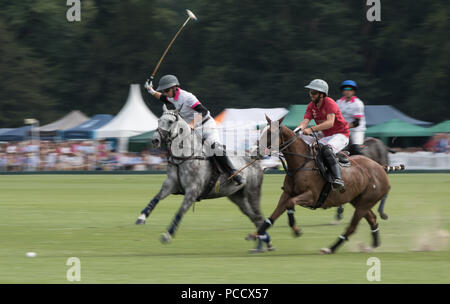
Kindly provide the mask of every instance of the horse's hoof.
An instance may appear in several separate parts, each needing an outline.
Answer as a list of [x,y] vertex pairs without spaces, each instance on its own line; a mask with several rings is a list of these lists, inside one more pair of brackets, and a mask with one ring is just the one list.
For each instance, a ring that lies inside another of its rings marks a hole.
[[382,212],[381,211],[380,216],[383,220],[387,220],[388,219],[388,215],[386,213]]
[[300,237],[303,233],[301,229],[297,229],[293,230],[293,236],[297,238],[298,237]]
[[272,244],[268,244],[267,249],[267,251],[275,251],[276,249]]
[[262,253],[266,252],[266,250],[262,248],[253,248],[255,249],[251,249],[250,248],[249,253]]
[[250,241],[254,241],[258,239],[257,236],[258,235],[252,234],[248,234],[245,238],[245,240]]
[[160,239],[161,243],[166,244],[170,243],[172,238],[170,234],[167,232],[165,232],[161,234]]
[[146,220],[146,216],[143,212],[138,218],[135,224],[137,225],[141,224],[145,224]]
[[137,225],[145,224],[146,221],[138,218],[136,222],[134,223]]
[[360,252],[367,253],[371,253],[373,252],[375,248],[370,246],[367,246],[363,243],[359,243],[359,248]]
[[331,249],[329,248],[321,248],[320,251],[321,254],[331,254],[333,253]]

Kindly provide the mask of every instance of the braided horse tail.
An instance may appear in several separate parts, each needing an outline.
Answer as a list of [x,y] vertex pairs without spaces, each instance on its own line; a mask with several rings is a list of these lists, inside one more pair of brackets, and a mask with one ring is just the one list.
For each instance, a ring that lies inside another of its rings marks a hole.
[[400,171],[405,170],[405,167],[402,163],[401,165],[395,166],[383,166],[383,167],[386,172],[395,171]]

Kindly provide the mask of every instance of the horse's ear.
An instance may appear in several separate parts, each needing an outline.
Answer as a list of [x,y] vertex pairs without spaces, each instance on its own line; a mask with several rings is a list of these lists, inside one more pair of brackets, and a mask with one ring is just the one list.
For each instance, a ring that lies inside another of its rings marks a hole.
[[164,105],[163,103],[163,112],[167,112],[168,110],[165,103]]
[[281,124],[282,122],[286,116],[286,115],[282,117],[278,120],[278,121],[281,126]]
[[266,113],[265,116],[265,117],[268,123],[271,124],[272,121],[271,120],[267,115]]

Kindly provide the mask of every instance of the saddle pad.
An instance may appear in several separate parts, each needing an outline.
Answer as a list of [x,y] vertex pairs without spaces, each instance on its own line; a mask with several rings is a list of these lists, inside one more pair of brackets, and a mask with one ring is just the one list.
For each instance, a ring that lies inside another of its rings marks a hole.
[[219,167],[214,157],[208,158],[208,159],[211,164],[212,168],[212,174],[210,179],[206,185],[202,193],[197,199],[197,201],[199,201],[204,198],[208,197],[207,196],[212,190],[214,188],[217,181],[219,177],[221,172],[220,173]]

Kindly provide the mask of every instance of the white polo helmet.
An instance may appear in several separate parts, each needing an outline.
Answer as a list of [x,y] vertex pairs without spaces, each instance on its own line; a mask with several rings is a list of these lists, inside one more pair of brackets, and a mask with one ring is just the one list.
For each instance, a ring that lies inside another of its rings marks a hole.
[[166,75],[162,77],[161,76],[158,87],[156,90],[157,91],[161,91],[170,88],[174,86],[178,86],[180,85],[178,80],[176,76],[172,75]]
[[306,86],[304,87],[306,88],[318,91],[326,94],[327,96],[328,94],[329,87],[327,83],[327,82],[321,79],[314,79]]

